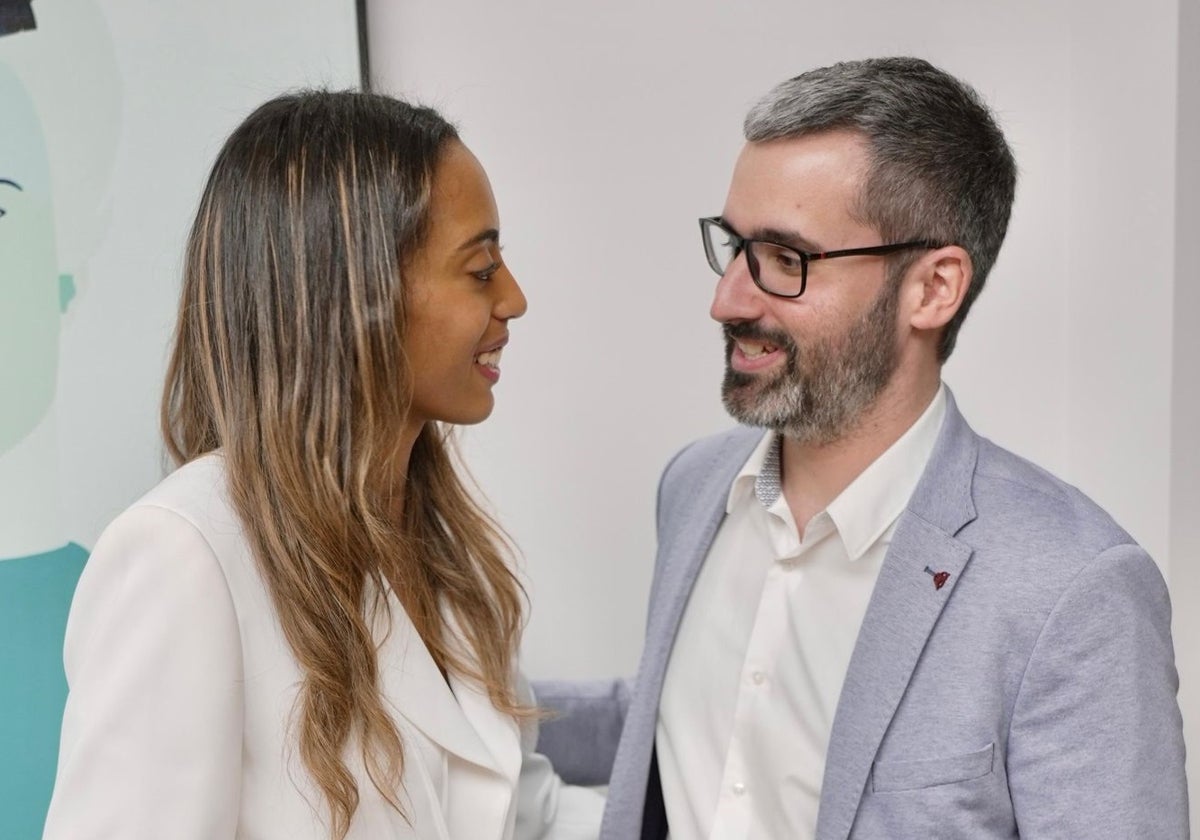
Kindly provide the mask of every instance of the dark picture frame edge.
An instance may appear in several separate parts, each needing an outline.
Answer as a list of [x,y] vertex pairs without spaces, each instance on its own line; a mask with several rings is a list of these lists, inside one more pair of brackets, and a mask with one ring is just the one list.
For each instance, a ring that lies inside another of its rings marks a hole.
[[370,92],[372,88],[370,66],[368,31],[367,0],[355,0],[357,26],[360,86],[364,92]]

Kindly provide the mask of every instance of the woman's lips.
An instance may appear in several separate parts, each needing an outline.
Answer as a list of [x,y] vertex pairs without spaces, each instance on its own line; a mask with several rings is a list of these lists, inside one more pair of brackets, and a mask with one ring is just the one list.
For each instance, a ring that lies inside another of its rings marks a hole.
[[486,349],[476,354],[473,361],[480,373],[493,382],[497,381],[500,377],[500,363],[504,347],[508,341],[507,336],[499,342],[494,342]]

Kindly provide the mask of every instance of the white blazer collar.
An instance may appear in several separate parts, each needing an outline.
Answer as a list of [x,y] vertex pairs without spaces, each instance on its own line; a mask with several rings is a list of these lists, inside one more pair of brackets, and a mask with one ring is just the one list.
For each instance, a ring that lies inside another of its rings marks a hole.
[[[397,715],[446,751],[445,788],[439,793],[443,801],[433,804],[444,814],[449,837],[458,840],[497,840],[511,835],[521,754],[517,721],[495,709],[486,693],[452,673],[447,683],[395,594],[388,592],[392,630],[379,649],[382,692]],[[446,613],[447,630],[456,640],[463,638],[453,617]],[[420,760],[410,751],[408,760]]]
[[[379,650],[382,692],[400,715],[449,752],[483,768],[514,779],[519,771],[520,756],[518,730],[515,721],[495,709],[487,696],[476,687],[452,674],[447,683],[413,624],[394,593],[389,592],[387,598],[390,609],[391,629]],[[447,629],[454,639],[463,638],[453,617],[446,612]]]

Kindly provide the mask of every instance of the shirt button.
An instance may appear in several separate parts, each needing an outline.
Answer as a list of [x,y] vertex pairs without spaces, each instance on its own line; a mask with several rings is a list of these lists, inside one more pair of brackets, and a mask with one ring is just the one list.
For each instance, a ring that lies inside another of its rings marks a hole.
[[737,782],[732,785],[732,790],[734,794],[738,796],[742,796],[746,791],[746,787],[742,782]]
[[766,680],[766,675],[761,671],[757,671],[752,674],[752,681],[757,685],[762,685]]

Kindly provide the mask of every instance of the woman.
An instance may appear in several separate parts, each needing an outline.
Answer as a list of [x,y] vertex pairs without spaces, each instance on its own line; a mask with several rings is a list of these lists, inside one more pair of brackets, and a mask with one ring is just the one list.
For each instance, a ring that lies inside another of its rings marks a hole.
[[554,825],[555,780],[526,771],[530,794],[515,795],[522,764],[518,724],[535,713],[517,697],[514,674],[523,594],[505,560],[500,536],[456,476],[441,423],[475,423],[489,416],[509,321],[525,313],[526,300],[500,254],[497,210],[486,175],[449,124],[433,111],[376,95],[314,92],[282,97],[260,107],[235,131],[217,157],[189,239],[179,320],[161,412],[167,447],[180,468],[112,524],[98,542],[78,588],[68,627],[65,660],[70,685],[57,783],[44,837],[54,840],[97,838],[510,838],[518,821],[535,835]]

